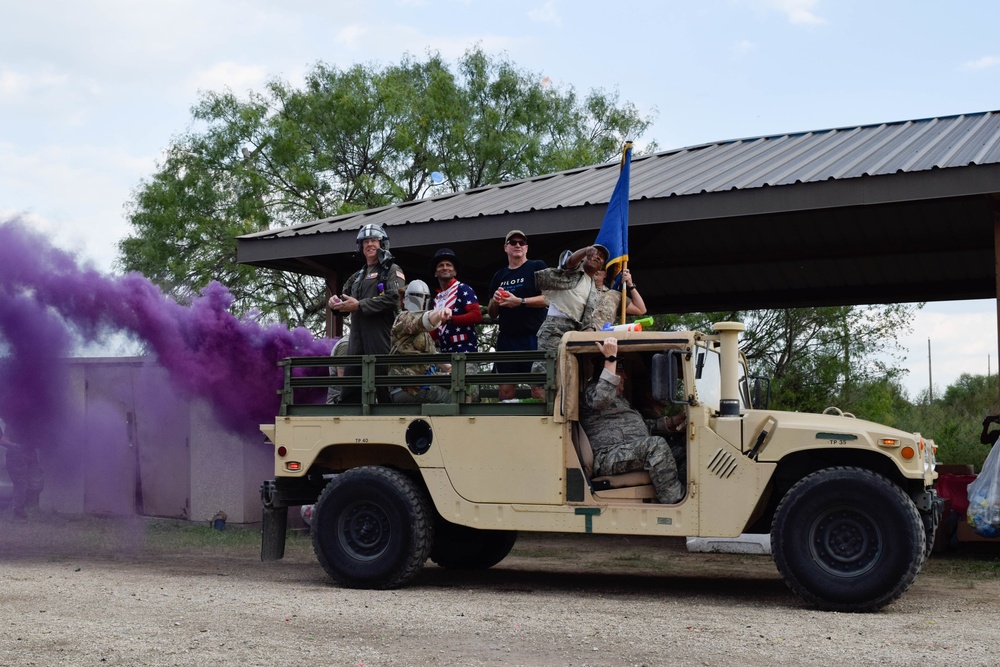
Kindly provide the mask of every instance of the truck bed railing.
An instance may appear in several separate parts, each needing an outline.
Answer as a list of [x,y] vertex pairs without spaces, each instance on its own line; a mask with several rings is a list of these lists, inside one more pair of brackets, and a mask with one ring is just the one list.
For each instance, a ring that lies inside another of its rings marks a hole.
[[[492,414],[541,415],[552,414],[556,390],[556,351],[519,351],[443,354],[395,355],[366,355],[323,357],[290,357],[278,363],[284,370],[284,386],[280,393],[281,397],[280,416],[420,415],[485,415]],[[401,386],[441,386],[448,389],[451,401],[444,403],[404,404],[376,402],[376,390],[381,387],[392,388]],[[467,389],[479,387],[481,395],[501,384],[523,384],[544,387],[544,400],[501,403],[494,399],[481,399],[476,402],[466,403]],[[439,365],[451,364],[451,373],[432,375],[393,375],[388,371],[392,366]],[[545,373],[492,373],[493,364],[545,361]],[[327,404],[325,390],[331,387],[356,387],[360,389],[360,402]],[[335,368],[361,367],[360,375],[336,376]]]

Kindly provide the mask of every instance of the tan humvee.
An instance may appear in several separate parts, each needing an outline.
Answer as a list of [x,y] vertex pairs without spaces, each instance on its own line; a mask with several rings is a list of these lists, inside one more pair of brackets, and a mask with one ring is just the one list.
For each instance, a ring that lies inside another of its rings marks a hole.
[[[739,323],[719,323],[713,336],[695,332],[618,332],[619,359],[630,368],[632,405],[654,400],[687,414],[683,432],[665,434],[685,475],[686,495],[675,505],[659,504],[646,471],[605,478],[592,478],[590,445],[578,422],[581,391],[601,358],[596,344],[607,332],[566,334],[556,357],[549,353],[547,374],[465,374],[468,365],[545,358],[544,352],[407,356],[407,363],[449,361],[452,375],[429,376],[422,381],[450,387],[455,401],[447,404],[375,404],[375,387],[398,384],[399,376],[376,375],[376,366],[400,361],[397,356],[288,359],[281,416],[260,428],[276,448],[274,480],[265,481],[262,559],[282,557],[288,506],[315,504],[311,525],[317,558],[334,581],[350,587],[385,588],[406,584],[429,559],[447,568],[487,568],[501,561],[513,546],[517,531],[719,537],[770,532],[774,562],[790,587],[807,601],[826,610],[874,611],[898,598],[912,583],[930,549],[941,508],[934,491],[934,444],[921,437],[840,413],[819,415],[766,410],[762,405],[760,381],[747,377],[745,360],[738,348]],[[546,400],[538,403],[465,403],[466,384],[545,383]],[[297,392],[351,382],[361,382],[364,398],[360,405],[316,405],[296,400]],[[358,378],[296,375],[337,364],[363,366]]]

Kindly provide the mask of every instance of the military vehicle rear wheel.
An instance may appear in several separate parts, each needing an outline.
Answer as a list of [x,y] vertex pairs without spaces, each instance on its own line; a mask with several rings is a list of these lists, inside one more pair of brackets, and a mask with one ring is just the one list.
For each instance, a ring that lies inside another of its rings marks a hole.
[[807,601],[823,609],[839,611],[874,611],[899,598],[913,582],[922,565],[925,540],[923,523],[913,502],[900,488],[882,476],[867,470],[851,468],[829,468],[808,475],[793,486],[781,501],[776,511],[771,530],[772,551],[776,565],[789,587]]
[[466,570],[487,569],[502,561],[509,553],[515,544],[517,537],[517,531],[491,530],[482,530],[455,524],[439,519],[435,526],[434,543],[430,555],[431,561],[444,568]]
[[323,491],[314,509],[312,525],[312,539],[317,558],[330,577],[343,586],[354,588],[386,589],[400,586],[413,578],[427,560],[432,545],[434,513],[426,492],[412,480],[398,471],[382,467],[368,466],[350,470],[333,478]]

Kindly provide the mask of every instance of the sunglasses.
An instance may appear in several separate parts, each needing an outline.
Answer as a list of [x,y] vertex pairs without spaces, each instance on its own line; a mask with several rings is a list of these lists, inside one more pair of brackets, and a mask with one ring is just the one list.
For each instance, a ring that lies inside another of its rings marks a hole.
[[507,241],[508,245],[515,246],[527,246],[528,244],[526,240],[513,240],[511,241]]

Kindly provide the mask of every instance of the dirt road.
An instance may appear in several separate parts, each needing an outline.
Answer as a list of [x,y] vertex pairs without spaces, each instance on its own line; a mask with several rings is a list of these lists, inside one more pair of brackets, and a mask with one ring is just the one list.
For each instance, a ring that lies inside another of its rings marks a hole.
[[356,591],[334,587],[319,567],[305,538],[292,540],[284,561],[261,564],[253,535],[240,542],[215,545],[204,537],[186,544],[183,531],[151,548],[142,523],[96,538],[67,522],[19,524],[0,523],[0,662],[4,665],[311,665],[602,665],[995,665],[1000,663],[995,630],[1000,611],[1000,578],[997,551],[971,560],[958,554],[932,559],[903,599],[876,614],[840,614],[810,610],[787,590],[768,557],[686,553],[683,541],[590,536],[566,537],[523,535],[511,556],[492,571],[460,574],[428,565],[411,586],[396,591]]

